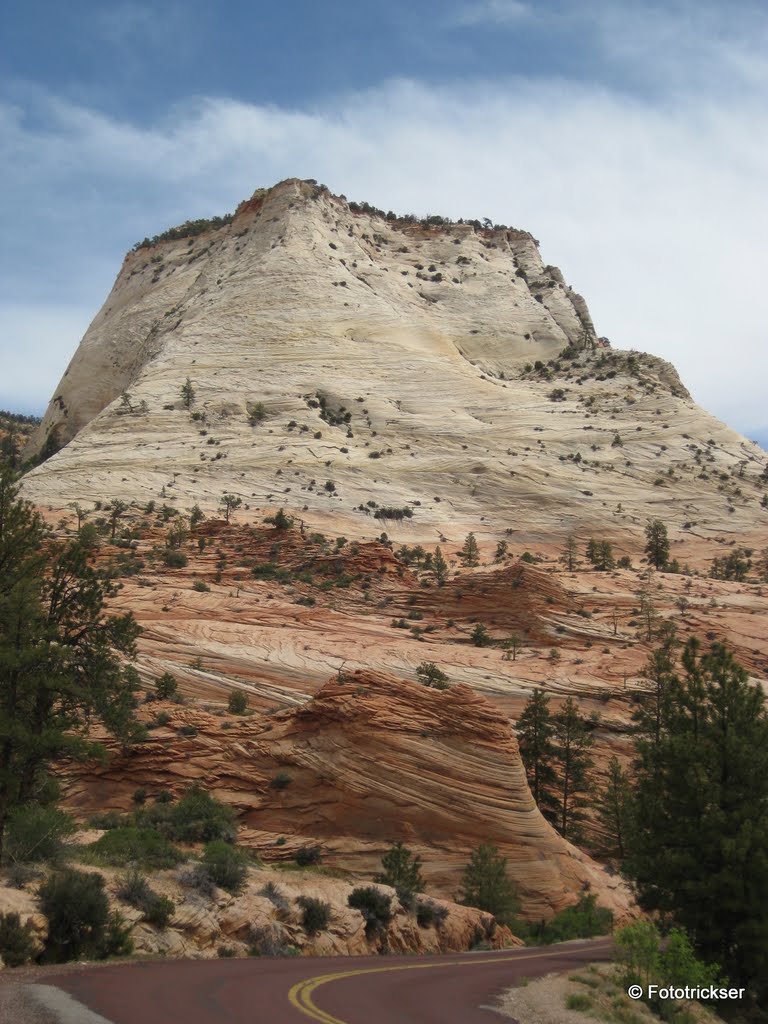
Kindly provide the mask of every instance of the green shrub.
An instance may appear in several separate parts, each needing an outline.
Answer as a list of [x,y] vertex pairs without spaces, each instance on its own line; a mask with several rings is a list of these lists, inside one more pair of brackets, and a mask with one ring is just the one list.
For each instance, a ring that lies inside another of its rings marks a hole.
[[111,917],[103,879],[100,875],[87,873],[70,868],[52,874],[39,891],[41,910],[48,920],[48,937],[46,942],[45,959],[55,962],[64,962],[85,957],[102,957],[125,951],[128,940],[119,918]]
[[234,690],[229,694],[228,703],[228,710],[231,714],[242,715],[248,710],[248,697],[242,690]]
[[127,816],[115,810],[111,810],[102,813],[98,813],[89,817],[88,822],[88,826],[93,829],[106,830],[114,829],[128,824],[129,820]]
[[575,905],[565,908],[548,921],[532,925],[519,924],[518,930],[525,939],[538,945],[551,944],[581,938],[589,938],[610,933],[613,925],[613,913],[606,908],[598,906],[594,895],[583,893]]
[[355,888],[348,898],[348,905],[352,908],[360,911],[365,921],[366,937],[371,938],[381,932],[385,931],[392,919],[391,898],[373,886]]
[[177,803],[157,804],[137,814],[137,819],[156,829],[173,841],[186,843],[207,842],[215,839],[234,840],[237,832],[235,813],[231,808],[217,800],[198,787],[191,787]]
[[[718,965],[705,963],[697,958],[689,937],[683,929],[672,928],[662,950],[662,938],[654,923],[647,921],[638,921],[619,930],[615,935],[616,955],[623,987],[639,983],[647,994],[649,984],[666,985],[673,979],[676,986],[704,987],[710,985],[722,985],[726,983],[721,977]],[[643,1001],[664,1020],[672,1019],[670,1001],[644,995]]]
[[188,558],[183,552],[177,549],[168,548],[163,551],[162,558],[165,565],[171,568],[182,568],[188,566]]
[[116,897],[139,909],[151,898],[152,891],[145,876],[136,868],[131,868],[117,879]]
[[274,882],[269,882],[264,885],[259,894],[269,900],[280,913],[289,910],[290,902],[283,892],[279,888]]
[[269,786],[271,789],[281,790],[287,787],[293,781],[291,776],[286,771],[280,771],[275,774],[270,781]]
[[485,647],[491,645],[492,640],[486,628],[483,624],[477,623],[470,637],[475,647]]
[[144,913],[147,922],[161,928],[166,928],[172,917],[175,910],[175,904],[171,899],[159,895],[151,889],[145,877],[133,867],[118,880],[118,887],[116,891],[118,898]]
[[416,917],[419,927],[429,927],[433,925],[438,928],[444,923],[448,915],[448,911],[446,907],[438,904],[431,900],[419,900],[416,905]]
[[264,520],[265,523],[273,525],[277,530],[285,530],[291,528],[293,525],[294,520],[283,511],[285,510],[281,507],[273,516],[266,517]]
[[2,913],[0,917],[0,957],[7,967],[17,967],[29,961],[34,954],[35,946],[29,921],[22,926],[19,913]]
[[330,904],[314,897],[300,896],[296,901],[302,909],[302,925],[309,936],[313,936],[326,929],[330,921],[331,911]]
[[184,855],[158,831],[152,828],[129,826],[112,829],[86,848],[86,853],[89,859],[95,862],[115,866],[123,866],[132,863],[158,869],[173,867],[184,859]]
[[211,880],[219,887],[233,893],[240,892],[246,880],[248,859],[246,854],[223,840],[217,839],[208,843],[205,848],[202,861],[202,865]]
[[128,956],[132,953],[134,948],[130,933],[130,927],[126,925],[121,915],[116,912],[109,915],[103,939],[96,952],[97,958],[102,959],[117,957]]
[[267,412],[266,407],[263,402],[259,401],[254,404],[249,414],[249,420],[252,426],[262,422],[266,418]]
[[315,866],[321,863],[322,857],[322,850],[319,845],[315,844],[301,847],[297,850],[295,858],[296,863],[301,867]]
[[145,917],[148,923],[162,929],[166,928],[173,917],[175,910],[175,904],[173,900],[168,897],[162,896],[154,893],[152,898],[145,910]]
[[198,592],[210,592],[210,586],[205,582],[200,580],[196,580],[193,584],[192,589]]
[[64,850],[64,840],[75,831],[75,824],[70,816],[54,807],[32,806],[18,806],[10,815],[8,821],[5,848],[5,859],[12,862],[31,862],[35,863],[60,860]]

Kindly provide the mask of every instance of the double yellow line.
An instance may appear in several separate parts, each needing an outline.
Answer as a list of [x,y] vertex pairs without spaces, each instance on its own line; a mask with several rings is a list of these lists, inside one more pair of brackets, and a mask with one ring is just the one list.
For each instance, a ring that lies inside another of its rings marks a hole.
[[[565,951],[561,948],[558,952],[519,954],[515,953],[496,957],[465,957],[460,960],[446,962],[425,964],[413,963],[402,965],[372,968],[364,968],[315,976],[299,982],[290,989],[288,996],[290,1002],[298,1011],[323,1024],[351,1024],[320,1009],[315,1003],[313,997],[318,988],[331,982],[361,975],[452,967],[464,967],[507,962],[518,962],[530,959],[542,959],[562,956]],[[593,947],[596,951],[609,947],[611,943],[607,941]]]

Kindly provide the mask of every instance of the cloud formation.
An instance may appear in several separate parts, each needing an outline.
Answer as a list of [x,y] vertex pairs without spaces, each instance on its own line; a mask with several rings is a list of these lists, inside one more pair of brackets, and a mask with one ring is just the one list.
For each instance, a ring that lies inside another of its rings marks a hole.
[[[46,326],[46,345],[62,355],[38,381],[38,405],[48,397],[79,339],[70,332],[102,302],[125,249],[137,239],[189,218],[228,211],[256,188],[289,176],[316,177],[335,191],[394,211],[484,217],[531,230],[541,241],[544,260],[560,265],[570,283],[585,295],[600,333],[607,334],[615,346],[647,350],[673,360],[698,401],[747,434],[768,427],[762,384],[768,373],[759,296],[764,289],[764,249],[768,226],[764,189],[768,174],[768,116],[764,100],[768,61],[756,52],[757,25],[749,39],[706,39],[690,63],[697,84],[701,60],[707,60],[713,88],[686,87],[670,56],[675,37],[669,22],[647,31],[645,40],[622,26],[612,28],[603,8],[603,44],[628,61],[654,47],[673,81],[661,99],[587,82],[509,76],[443,85],[396,79],[361,94],[340,95],[300,109],[251,104],[224,97],[204,97],[172,110],[151,126],[136,124],[36,93],[0,107],[3,174],[8,184],[2,214],[22,240],[3,268],[0,310],[19,337],[18,304],[34,307]],[[0,382],[0,406],[9,404],[22,379],[12,365]],[[512,11],[518,4],[485,1],[483,10]],[[46,316],[66,304],[68,317]],[[14,341],[6,327],[0,346]]]

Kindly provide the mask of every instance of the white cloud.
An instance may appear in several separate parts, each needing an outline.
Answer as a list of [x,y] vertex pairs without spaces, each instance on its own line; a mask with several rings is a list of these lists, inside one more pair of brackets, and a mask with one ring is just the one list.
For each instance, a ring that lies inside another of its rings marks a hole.
[[[38,105],[36,128],[12,110],[0,111],[10,162],[6,169],[14,210],[21,208],[27,247],[38,241],[40,262],[55,258],[54,273],[71,280],[78,307],[90,302],[93,314],[105,296],[102,278],[93,287],[82,268],[93,268],[95,242],[118,270],[121,251],[133,241],[183,219],[231,209],[255,188],[289,176],[316,177],[337,192],[389,209],[491,219],[529,229],[541,240],[544,260],[560,265],[571,283],[586,296],[598,327],[617,346],[650,350],[675,362],[699,401],[746,433],[768,426],[763,393],[768,367],[760,296],[765,289],[764,248],[768,225],[764,188],[768,175],[768,116],[762,93],[768,62],[728,40],[708,58],[720,88],[706,92],[676,89],[660,101],[640,100],[600,86],[556,80],[536,81],[514,78],[438,87],[400,80],[298,111],[211,97],[170,112],[163,122],[146,129],[57,101]],[[49,335],[65,355],[40,378],[39,393],[49,395],[75,344],[68,327],[57,330],[53,318]],[[3,392],[24,371],[3,359]],[[732,89],[725,70],[737,64],[750,70]],[[37,312],[44,317],[46,300],[38,280]]]

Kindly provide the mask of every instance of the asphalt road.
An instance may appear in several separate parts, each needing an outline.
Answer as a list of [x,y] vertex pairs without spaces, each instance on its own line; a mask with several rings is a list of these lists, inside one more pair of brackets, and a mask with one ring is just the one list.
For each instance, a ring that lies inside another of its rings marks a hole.
[[486,1008],[500,992],[524,977],[531,978],[555,971],[568,971],[593,960],[608,959],[613,944],[603,939],[540,948],[424,957],[249,959],[133,963],[47,976],[44,985],[56,987],[113,1024],[307,1024],[310,1020],[330,1024],[500,1024],[501,1017]]

